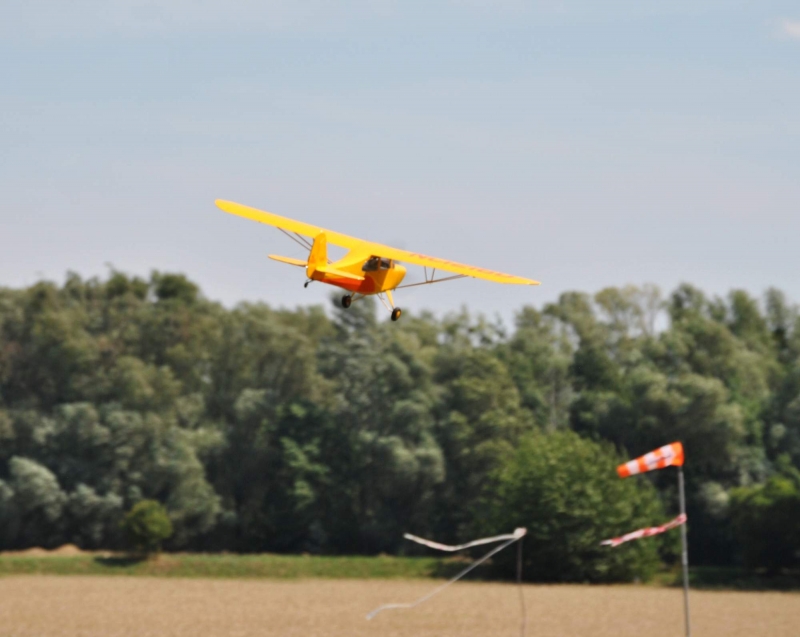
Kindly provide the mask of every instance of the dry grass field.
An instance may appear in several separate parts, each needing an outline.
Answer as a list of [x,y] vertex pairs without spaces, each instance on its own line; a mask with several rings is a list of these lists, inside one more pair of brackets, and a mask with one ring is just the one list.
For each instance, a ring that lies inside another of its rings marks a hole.
[[[519,600],[512,584],[459,583],[426,604],[413,610],[387,611],[368,623],[363,616],[381,603],[410,601],[437,585],[431,581],[300,580],[296,581],[224,580],[107,577],[12,576],[0,578],[0,633],[5,637],[317,637],[450,637],[513,637],[519,634]],[[674,637],[682,635],[681,591],[649,587],[525,586],[529,620],[529,637],[642,637]],[[695,637],[796,637],[800,632],[800,593],[694,592],[692,598]]]

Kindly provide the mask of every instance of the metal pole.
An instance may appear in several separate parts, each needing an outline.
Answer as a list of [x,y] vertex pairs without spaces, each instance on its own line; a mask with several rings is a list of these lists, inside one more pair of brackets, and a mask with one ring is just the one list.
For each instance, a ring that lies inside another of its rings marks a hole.
[[[682,562],[684,597],[685,619],[685,629],[686,637],[691,637],[690,615],[689,602],[689,584],[688,561],[687,528],[687,521],[681,525],[682,552]],[[680,512],[684,517],[686,515],[685,498],[684,479],[682,467],[678,465],[679,500]]]
[[525,637],[526,633],[527,616],[524,595],[524,590],[522,585],[523,547],[523,538],[518,539],[517,566],[517,581],[521,611],[521,618],[520,633],[521,637]]

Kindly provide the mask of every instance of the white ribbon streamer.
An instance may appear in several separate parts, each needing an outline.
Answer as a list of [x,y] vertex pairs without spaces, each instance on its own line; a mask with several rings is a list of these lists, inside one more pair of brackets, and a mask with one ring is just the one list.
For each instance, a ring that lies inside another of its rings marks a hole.
[[518,528],[511,534],[506,534],[483,538],[459,545],[447,545],[439,543],[406,533],[403,537],[409,540],[440,551],[454,552],[477,546],[506,540],[519,539],[526,534],[526,528]]
[[370,620],[384,610],[391,609],[411,609],[427,601],[457,581],[498,552],[525,536],[526,528],[517,528],[512,534],[502,535],[479,539],[469,543],[455,546],[445,545],[434,542],[408,534],[404,535],[405,538],[436,549],[451,552],[465,549],[470,547],[498,541],[507,540],[501,545],[496,547],[446,582],[429,593],[410,603],[394,603],[381,605],[366,615],[366,619]]

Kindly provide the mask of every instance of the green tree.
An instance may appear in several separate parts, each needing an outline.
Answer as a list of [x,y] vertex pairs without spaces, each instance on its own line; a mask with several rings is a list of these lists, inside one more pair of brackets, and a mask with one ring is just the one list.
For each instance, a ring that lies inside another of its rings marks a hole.
[[330,469],[319,507],[326,521],[327,532],[339,550],[365,552],[395,551],[400,544],[403,532],[409,528],[427,530],[435,505],[433,497],[436,488],[444,479],[444,460],[441,449],[434,436],[434,380],[432,376],[430,347],[424,341],[424,325],[418,320],[405,329],[389,322],[378,323],[372,300],[363,299],[346,311],[339,308],[334,324],[336,332],[321,342],[318,358],[321,372],[330,383],[331,394],[326,410],[328,422],[319,443],[325,462]]
[[[665,521],[665,514],[655,491],[648,480],[619,480],[615,468],[620,459],[610,445],[593,443],[567,430],[548,434],[538,433],[525,436],[512,458],[498,471],[496,490],[485,503],[485,512],[477,524],[484,533],[510,532],[517,527],[527,527],[528,533],[525,541],[525,572],[529,578],[540,581],[569,582],[599,582],[628,581],[651,576],[659,564],[659,550],[666,539],[661,537],[628,543],[614,549],[600,545],[601,540]],[[511,568],[511,556],[505,556],[506,566]]]
[[9,466],[10,480],[7,488],[5,502],[7,523],[14,532],[11,541],[19,547],[20,541],[27,545],[52,547],[58,544],[64,521],[62,517],[67,498],[60,486],[57,477],[48,468],[29,458],[15,457],[10,458]]
[[[164,502],[174,528],[170,548],[291,551],[368,552],[401,550],[402,531],[465,539],[485,513],[480,505],[523,438],[532,431],[572,431],[631,457],[679,438],[687,448],[686,478],[693,562],[728,563],[745,542],[744,528],[758,528],[773,509],[755,503],[792,500],[779,495],[792,479],[783,465],[800,468],[800,313],[779,290],[768,290],[762,303],[741,290],[714,299],[688,284],[681,285],[663,302],[655,286],[608,288],[593,295],[569,291],[542,309],[522,308],[513,330],[464,310],[440,319],[428,313],[407,314],[399,324],[382,320],[370,298],[327,314],[323,307],[276,310],[263,303],[224,307],[205,298],[197,285],[181,274],[157,273],[143,279],[112,270],[105,280],[68,274],[63,284],[42,281],[22,290],[0,289],[0,549],[73,542],[93,548],[120,546],[122,513],[143,498]],[[667,503],[675,500],[675,481],[664,471],[647,477]],[[747,559],[754,565],[772,560],[757,551]]]
[[531,411],[538,425],[551,429],[565,428],[569,425],[569,408],[574,394],[569,372],[574,350],[569,339],[564,335],[558,320],[531,307],[524,307],[516,317],[516,330],[509,340],[497,346],[497,355],[507,368],[519,391],[522,406]]
[[438,491],[435,525],[437,536],[452,540],[465,537],[478,513],[475,508],[484,491],[492,489],[491,477],[494,471],[507,460],[522,435],[533,427],[531,414],[521,406],[519,392],[506,367],[489,348],[442,347],[435,360],[437,384],[441,387],[437,406],[436,439],[444,455],[447,478]]
[[159,552],[163,541],[169,539],[174,531],[168,513],[160,502],[153,500],[141,500],[132,507],[125,515],[122,522],[122,528],[131,546],[137,550],[148,554]]
[[792,466],[785,455],[780,462],[781,470],[762,484],[734,489],[731,493],[731,516],[745,565],[749,567],[766,567],[772,571],[800,566],[800,472]]

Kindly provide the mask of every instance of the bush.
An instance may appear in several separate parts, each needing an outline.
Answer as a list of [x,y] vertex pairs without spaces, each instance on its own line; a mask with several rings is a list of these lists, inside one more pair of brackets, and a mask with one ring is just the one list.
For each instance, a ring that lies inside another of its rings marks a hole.
[[[527,579],[558,582],[596,582],[627,581],[650,578],[659,566],[659,550],[662,544],[676,541],[670,536],[661,536],[628,543],[616,548],[600,546],[602,540],[666,521],[665,514],[654,488],[646,478],[621,480],[614,470],[620,459],[611,445],[595,443],[568,431],[548,434],[536,433],[524,438],[512,459],[497,475],[497,489],[487,506],[488,513],[483,531],[490,533],[508,532],[521,525],[529,530],[524,542],[524,571]],[[513,551],[500,553],[502,567],[513,569]]]
[[133,506],[123,519],[122,528],[133,548],[146,554],[160,551],[162,542],[170,537],[173,532],[172,524],[165,508],[158,502],[154,500],[142,500]]

